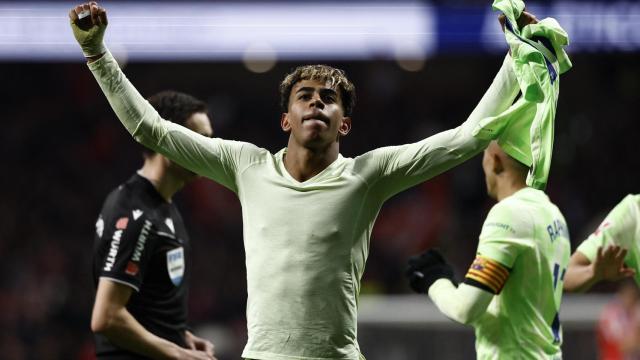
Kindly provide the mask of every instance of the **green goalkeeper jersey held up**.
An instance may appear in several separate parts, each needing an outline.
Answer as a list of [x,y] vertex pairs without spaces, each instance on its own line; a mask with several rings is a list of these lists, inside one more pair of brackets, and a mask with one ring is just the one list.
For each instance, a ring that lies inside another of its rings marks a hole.
[[527,25],[522,29],[518,29],[516,19],[520,17],[525,5],[522,0],[495,0],[492,7],[506,15],[505,36],[514,60],[514,69],[523,95],[505,112],[482,120],[473,132],[477,137],[485,139],[496,139],[503,150],[518,161],[530,167],[527,184],[532,187],[544,190],[547,183],[551,163],[554,135],[554,125],[560,86],[560,75],[569,70],[572,65],[564,49],[569,41],[568,35],[555,19],[547,18],[536,24]]

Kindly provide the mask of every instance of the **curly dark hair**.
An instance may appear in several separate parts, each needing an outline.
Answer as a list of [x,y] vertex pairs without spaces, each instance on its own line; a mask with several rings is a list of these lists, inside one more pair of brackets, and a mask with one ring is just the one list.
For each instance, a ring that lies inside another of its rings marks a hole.
[[[206,103],[190,95],[172,90],[168,90],[154,94],[147,99],[150,104],[152,105],[162,118],[184,126],[186,121],[195,113],[205,113],[209,116],[209,110]],[[144,147],[143,153],[146,157],[154,154],[154,152]]]
[[334,87],[338,88],[342,103],[345,116],[351,116],[353,110],[355,106],[356,97],[355,86],[348,79],[344,71],[327,65],[307,65],[305,66],[300,66],[296,68],[284,78],[280,85],[280,104],[283,112],[288,112],[289,99],[291,91],[294,85],[300,81],[305,80],[317,80],[330,83]]

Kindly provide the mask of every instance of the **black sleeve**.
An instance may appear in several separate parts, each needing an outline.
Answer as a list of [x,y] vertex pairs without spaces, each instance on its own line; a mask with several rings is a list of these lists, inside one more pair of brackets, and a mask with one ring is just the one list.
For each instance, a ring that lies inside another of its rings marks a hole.
[[110,223],[105,223],[104,242],[107,247],[100,269],[99,276],[111,279],[129,286],[139,291],[152,255],[154,251],[155,243],[154,229],[151,221],[144,215],[134,218],[130,212],[121,216],[115,216]]

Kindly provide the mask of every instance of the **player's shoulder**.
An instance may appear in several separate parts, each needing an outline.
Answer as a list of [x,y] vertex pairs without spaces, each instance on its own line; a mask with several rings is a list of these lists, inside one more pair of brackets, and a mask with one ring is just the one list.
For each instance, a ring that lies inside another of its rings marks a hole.
[[[494,205],[489,212],[486,219],[482,230],[489,233],[501,232],[508,233],[515,237],[528,237],[535,225],[536,221],[534,214],[540,214],[541,206],[547,210],[555,213],[555,206],[549,202],[547,196],[537,190],[528,188],[519,191],[511,196],[503,199]],[[553,208],[548,207],[553,205]]]
[[400,146],[386,146],[384,147],[380,147],[366,152],[353,158],[345,158],[353,171],[362,175],[366,178],[377,177],[389,167],[394,165],[393,160],[394,156],[396,156]]
[[247,142],[232,140],[222,140],[223,144],[222,149],[228,159],[236,164],[241,172],[250,167],[262,164],[274,163],[279,153],[275,154],[268,150],[251,143]]
[[124,183],[123,183],[111,191],[107,196],[105,200],[103,205],[102,212],[103,216],[116,212],[119,212],[119,210],[129,207],[131,197],[132,193],[132,189]]
[[227,151],[237,152],[249,155],[260,156],[264,156],[273,155],[270,151],[264,148],[258,146],[252,143],[243,141],[214,138],[216,140],[220,142]]
[[624,197],[622,201],[619,204],[619,206],[622,206],[626,208],[636,209],[640,209],[640,194],[628,194],[628,195]]
[[404,145],[389,145],[387,146],[379,147],[368,151],[362,154],[357,156],[353,159],[356,163],[371,162],[378,162],[383,161],[391,158],[398,153],[398,151],[402,149]]
[[527,212],[532,213],[551,212],[555,213],[560,211],[558,207],[553,203],[544,191],[527,187],[504,199],[495,205],[496,212],[511,212],[515,214]]
[[506,217],[510,218],[521,217],[524,213],[528,213],[531,206],[532,205],[530,199],[524,198],[520,192],[513,195],[503,199],[494,205],[489,212],[489,217]]
[[[625,215],[630,223],[636,223],[636,227],[640,221],[640,194],[630,194],[625,197],[621,203]],[[640,226],[637,228],[640,229]]]
[[612,209],[598,229],[604,231],[627,232],[636,227],[640,232],[640,195],[634,194],[629,194]]

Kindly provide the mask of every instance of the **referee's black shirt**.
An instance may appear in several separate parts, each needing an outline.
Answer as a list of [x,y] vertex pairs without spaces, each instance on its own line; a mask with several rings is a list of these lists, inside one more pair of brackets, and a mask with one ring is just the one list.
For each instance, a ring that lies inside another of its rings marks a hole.
[[[148,331],[179,345],[185,347],[184,336],[187,314],[187,288],[190,275],[190,248],[189,239],[181,217],[174,204],[166,202],[148,180],[136,174],[125,183],[110,193],[105,202],[97,222],[93,254],[93,276],[96,287],[100,278],[106,278],[133,288],[134,291],[127,305],[127,309]],[[106,337],[96,333],[96,354],[99,359],[138,359],[142,357],[112,345]]]

